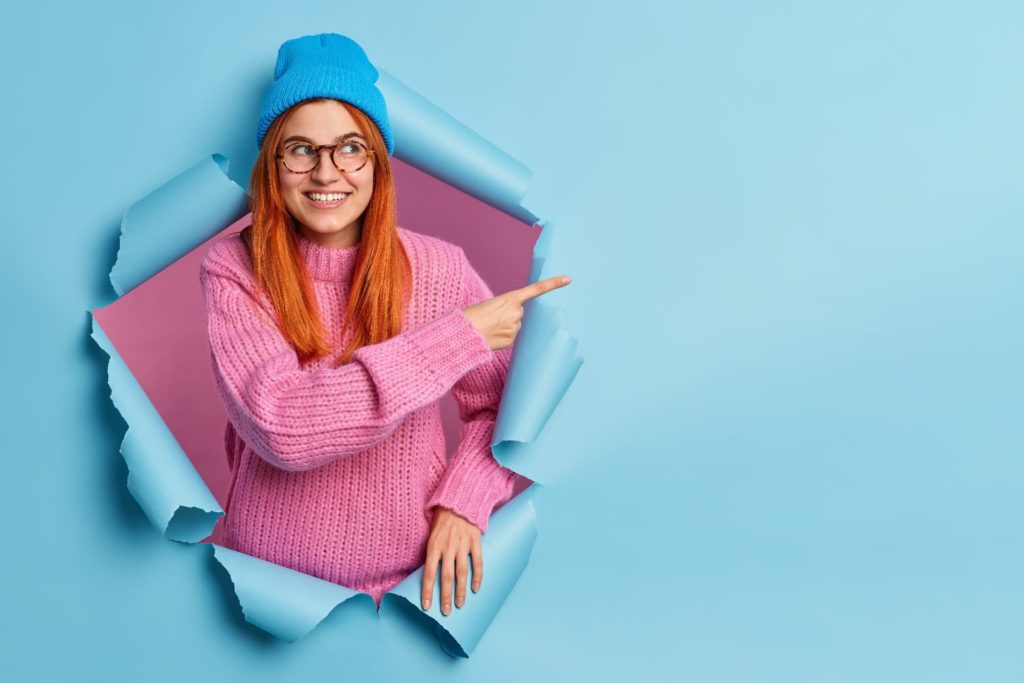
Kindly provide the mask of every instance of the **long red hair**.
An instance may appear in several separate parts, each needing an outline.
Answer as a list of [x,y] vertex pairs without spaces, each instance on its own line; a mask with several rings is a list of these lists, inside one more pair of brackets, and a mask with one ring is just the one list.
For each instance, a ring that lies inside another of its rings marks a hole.
[[250,184],[252,224],[243,229],[242,236],[249,247],[256,283],[270,299],[277,315],[279,328],[304,363],[336,352],[346,329],[351,329],[352,337],[336,362],[345,364],[359,347],[381,342],[398,334],[402,326],[404,310],[412,280],[411,264],[398,236],[395,193],[387,148],[378,128],[367,115],[355,106],[341,102],[365,132],[371,149],[374,174],[371,199],[362,217],[362,227],[343,324],[334,339],[329,336],[319,314],[312,281],[300,252],[294,219],[287,213],[279,188],[276,152],[281,139],[284,124],[299,105],[316,100],[307,100],[293,106],[276,118],[269,128],[253,168]]

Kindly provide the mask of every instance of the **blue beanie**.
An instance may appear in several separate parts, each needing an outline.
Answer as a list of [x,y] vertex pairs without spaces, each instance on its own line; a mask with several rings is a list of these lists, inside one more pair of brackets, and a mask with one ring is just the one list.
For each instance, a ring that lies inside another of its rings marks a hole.
[[275,70],[274,81],[264,99],[260,112],[257,134],[257,148],[261,147],[268,128],[277,117],[292,106],[305,100],[323,97],[345,101],[361,109],[378,127],[386,144],[389,156],[393,154],[393,141],[384,97],[375,84],[379,74],[360,46],[350,38],[338,34],[326,33],[289,39],[280,46]]

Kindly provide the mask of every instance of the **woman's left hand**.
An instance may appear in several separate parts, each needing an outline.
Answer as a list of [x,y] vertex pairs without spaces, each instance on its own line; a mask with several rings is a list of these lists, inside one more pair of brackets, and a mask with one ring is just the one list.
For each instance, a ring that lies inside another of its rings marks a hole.
[[448,508],[437,506],[434,510],[431,532],[427,544],[421,596],[422,609],[430,609],[437,568],[439,561],[441,565],[441,599],[442,613],[448,615],[451,610],[452,586],[455,581],[455,605],[461,609],[465,601],[467,582],[470,568],[466,555],[472,555],[472,591],[478,593],[483,577],[483,567],[480,530],[476,525]]

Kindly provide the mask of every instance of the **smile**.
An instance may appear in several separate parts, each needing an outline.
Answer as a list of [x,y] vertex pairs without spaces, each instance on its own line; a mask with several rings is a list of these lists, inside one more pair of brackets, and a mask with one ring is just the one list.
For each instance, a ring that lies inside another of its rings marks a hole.
[[341,205],[349,197],[351,193],[328,193],[308,192],[304,194],[313,206],[323,209],[335,208]]

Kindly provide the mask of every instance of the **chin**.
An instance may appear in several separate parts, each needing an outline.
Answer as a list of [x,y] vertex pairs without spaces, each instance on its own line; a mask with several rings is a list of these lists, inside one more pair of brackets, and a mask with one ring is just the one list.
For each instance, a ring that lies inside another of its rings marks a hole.
[[326,221],[321,218],[319,219],[311,218],[304,220],[300,217],[300,222],[309,229],[320,234],[328,235],[340,233],[347,229],[354,221],[347,219],[332,221]]
[[350,230],[359,230],[358,219],[354,219],[347,217],[330,220],[326,220],[324,216],[318,216],[312,217],[301,214],[296,215],[292,214],[295,222],[305,228],[306,232],[311,232],[324,237],[329,237],[343,234]]

